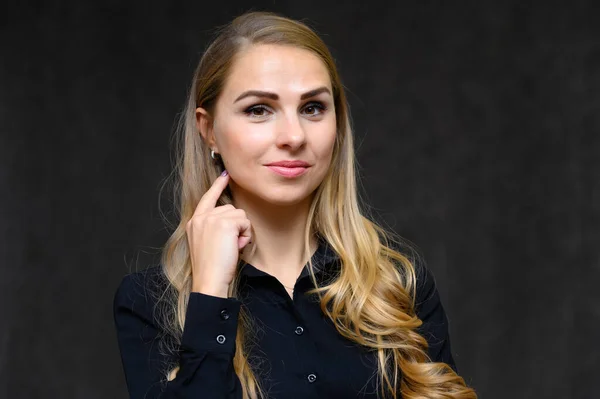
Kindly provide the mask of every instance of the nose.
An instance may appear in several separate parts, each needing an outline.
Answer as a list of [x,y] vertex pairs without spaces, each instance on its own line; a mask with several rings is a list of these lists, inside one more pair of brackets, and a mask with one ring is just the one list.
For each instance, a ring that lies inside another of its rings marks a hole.
[[305,126],[303,126],[302,122],[298,115],[284,115],[278,120],[277,129],[277,146],[280,148],[287,148],[290,150],[294,151],[302,147],[306,141],[306,137]]

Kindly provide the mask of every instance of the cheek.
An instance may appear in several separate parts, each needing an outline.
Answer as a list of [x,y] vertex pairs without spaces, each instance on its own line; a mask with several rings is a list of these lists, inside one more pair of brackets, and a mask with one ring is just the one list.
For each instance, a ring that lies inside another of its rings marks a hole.
[[335,122],[331,124],[328,124],[318,131],[315,135],[315,144],[314,148],[318,158],[324,160],[331,158],[337,134],[336,129]]
[[248,124],[236,123],[228,123],[227,127],[222,125],[222,129],[218,132],[220,136],[218,143],[227,168],[231,170],[232,175],[245,176],[255,173],[255,166],[264,160],[264,155],[272,144],[272,139],[264,128],[260,129],[255,126],[248,126]]

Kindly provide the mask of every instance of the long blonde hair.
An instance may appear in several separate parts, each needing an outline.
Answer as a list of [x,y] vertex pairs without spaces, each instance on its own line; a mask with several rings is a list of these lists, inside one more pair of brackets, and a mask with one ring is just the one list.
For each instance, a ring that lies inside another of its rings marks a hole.
[[[162,250],[162,269],[170,284],[163,298],[166,304],[165,331],[177,340],[181,338],[191,286],[191,263],[185,227],[200,199],[221,171],[208,154],[210,150],[197,130],[195,111],[200,106],[212,112],[236,55],[242,49],[255,44],[275,44],[293,46],[310,51],[320,58],[328,70],[332,85],[337,125],[337,133],[329,171],[316,191],[305,226],[305,258],[309,259],[310,240],[315,232],[322,236],[339,256],[341,267],[339,275],[327,285],[318,287],[310,260],[308,266],[315,288],[310,292],[319,295],[322,312],[332,320],[338,332],[348,339],[377,351],[378,361],[378,383],[382,397],[397,398],[399,392],[405,399],[440,398],[473,399],[477,395],[447,364],[431,362],[427,354],[427,342],[416,330],[422,323],[415,315],[416,270],[408,255],[394,249],[395,235],[371,221],[359,207],[355,171],[355,158],[349,112],[344,90],[331,54],[317,34],[304,24],[272,13],[252,12],[240,16],[219,30],[218,35],[205,51],[195,72],[186,107],[182,115],[176,140],[176,164],[172,175],[178,224]],[[244,398],[256,399],[264,395],[248,357],[252,325],[251,318],[242,305],[236,340],[234,368],[243,388]],[[224,192],[217,205],[232,204],[230,193]],[[237,275],[230,287],[230,296],[237,296]],[[168,375],[171,380],[176,373],[176,367]]]

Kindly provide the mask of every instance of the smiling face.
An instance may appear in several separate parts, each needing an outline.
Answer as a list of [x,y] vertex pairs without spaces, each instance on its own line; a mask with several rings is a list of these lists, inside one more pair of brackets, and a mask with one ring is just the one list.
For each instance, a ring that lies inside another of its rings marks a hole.
[[[334,102],[329,74],[323,62],[310,51],[290,46],[272,45],[254,45],[237,55],[223,89],[215,105],[214,114],[210,115],[202,108],[197,109],[198,126],[209,147],[220,154],[230,175],[230,186],[235,202],[241,198],[253,201],[260,200],[276,205],[294,205],[308,198],[323,180],[330,166],[336,134],[336,122]],[[271,163],[289,160],[306,162],[308,168],[297,170],[303,174],[295,176],[292,168],[268,167]]]

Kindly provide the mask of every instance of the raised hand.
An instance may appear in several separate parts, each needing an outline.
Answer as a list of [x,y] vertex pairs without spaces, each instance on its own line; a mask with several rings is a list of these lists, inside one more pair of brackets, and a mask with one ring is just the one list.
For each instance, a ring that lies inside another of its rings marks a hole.
[[225,170],[222,175],[217,178],[209,189],[201,198],[191,219],[187,223],[186,230],[192,265],[192,291],[214,296],[226,298],[228,294],[228,288],[235,274],[235,270],[241,250],[251,241],[251,224],[244,210],[236,208],[230,204],[216,207],[216,203],[229,181],[229,176]]

